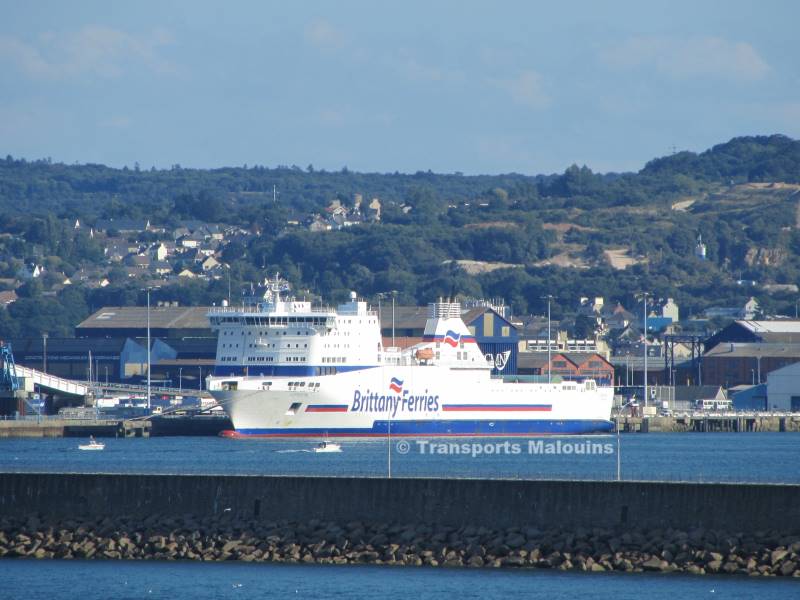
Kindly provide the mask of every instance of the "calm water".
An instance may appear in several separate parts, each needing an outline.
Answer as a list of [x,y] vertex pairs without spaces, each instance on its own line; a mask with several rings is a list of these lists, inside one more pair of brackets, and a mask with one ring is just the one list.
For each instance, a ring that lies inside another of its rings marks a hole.
[[[162,437],[147,439],[106,439],[106,449],[101,452],[83,452],[76,447],[85,440],[64,438],[44,439],[0,439],[0,471],[249,474],[273,474],[385,476],[388,469],[388,448],[386,440],[343,441],[340,454],[319,454],[311,452],[314,441],[264,440],[234,440],[212,437]],[[620,435],[622,479],[775,482],[800,483],[800,461],[792,459],[800,455],[800,433],[711,433],[661,434],[652,433]],[[596,444],[611,453],[585,455],[571,454],[549,455],[530,453],[527,439],[490,440],[460,439],[452,442],[467,445],[468,454],[433,454],[417,440],[392,440],[392,476],[614,479],[617,471],[617,438],[613,436],[560,438],[562,444]],[[533,443],[556,444],[559,438],[539,438]],[[472,444],[477,444],[480,455],[471,456]]]
[[347,566],[343,567],[258,564],[43,561],[0,560],[0,597],[32,600],[55,600],[79,598],[83,600],[176,599],[254,599],[258,598],[389,599],[472,599],[544,598],[551,600],[585,597],[624,600],[691,598],[760,599],[765,600],[795,598],[800,594],[800,581],[728,577],[628,574],[592,574],[531,571],[401,568]]

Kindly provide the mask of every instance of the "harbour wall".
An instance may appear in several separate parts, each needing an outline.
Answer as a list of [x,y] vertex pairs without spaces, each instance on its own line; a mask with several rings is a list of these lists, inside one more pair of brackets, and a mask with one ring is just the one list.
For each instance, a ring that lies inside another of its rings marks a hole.
[[426,523],[450,526],[472,525],[493,528],[532,526],[562,527],[566,529],[601,527],[641,529],[715,529],[750,533],[778,528],[785,532],[800,532],[800,485],[645,482],[540,481],[403,478],[399,479],[367,478],[179,475],[68,474],[2,473],[0,477],[0,513],[21,517],[37,514],[50,518],[186,516],[205,518],[228,515],[239,519],[341,522]]

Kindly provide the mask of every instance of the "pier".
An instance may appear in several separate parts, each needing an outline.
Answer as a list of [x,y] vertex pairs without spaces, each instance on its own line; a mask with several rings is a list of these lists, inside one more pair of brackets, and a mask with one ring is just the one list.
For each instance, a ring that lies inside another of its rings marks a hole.
[[617,416],[613,418],[618,430],[625,433],[676,432],[800,432],[800,414],[741,414],[737,413],[715,414],[696,413],[691,415],[679,416],[661,416],[649,417],[627,416]]
[[19,437],[110,437],[117,438],[150,437],[152,424],[149,420],[129,420],[107,419],[90,420],[80,419],[65,419],[46,417],[38,419],[34,418],[11,420],[0,420],[0,438]]

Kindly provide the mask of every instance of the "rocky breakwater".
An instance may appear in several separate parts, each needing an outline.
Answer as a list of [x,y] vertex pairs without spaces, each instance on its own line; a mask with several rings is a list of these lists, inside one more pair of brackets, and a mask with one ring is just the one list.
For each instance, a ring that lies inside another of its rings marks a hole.
[[646,571],[794,577],[800,578],[800,536],[772,530],[750,534],[705,530],[680,531],[676,530],[582,529],[566,530],[523,527],[496,529],[474,526],[451,527],[417,524],[350,522],[346,523],[240,520],[228,513],[212,518],[150,516],[144,520],[132,517],[50,520],[39,517],[16,518],[7,516],[0,518],[0,556],[5,558],[139,560],[177,560],[396,565],[483,568],[513,568],[639,572]]

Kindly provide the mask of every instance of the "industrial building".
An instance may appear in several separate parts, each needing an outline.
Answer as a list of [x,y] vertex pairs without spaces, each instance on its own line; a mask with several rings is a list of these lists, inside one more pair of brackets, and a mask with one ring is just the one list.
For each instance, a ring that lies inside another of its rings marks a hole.
[[765,382],[768,373],[800,361],[800,343],[719,343],[704,353],[702,363],[702,383],[721,385],[728,388],[740,385],[755,385]]
[[770,410],[783,411],[800,412],[800,363],[794,363],[770,372],[767,377],[767,397]]
[[551,352],[548,359],[548,352],[520,352],[518,358],[518,374],[523,375],[551,376],[569,380],[576,380],[593,379],[602,385],[613,385],[614,379],[614,366],[600,354],[591,352],[581,353]]

